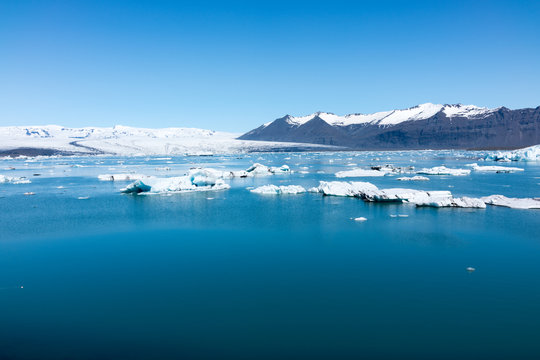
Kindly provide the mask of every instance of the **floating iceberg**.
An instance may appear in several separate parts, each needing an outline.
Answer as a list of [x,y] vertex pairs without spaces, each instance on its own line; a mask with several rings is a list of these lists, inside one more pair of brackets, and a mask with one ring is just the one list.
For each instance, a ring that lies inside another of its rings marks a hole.
[[474,171],[483,172],[487,172],[506,173],[524,171],[524,169],[515,167],[497,166],[479,166],[479,165],[475,163],[476,164],[472,164],[466,165],[471,167]]
[[492,196],[482,197],[481,200],[490,205],[507,207],[517,209],[540,209],[540,198],[509,198],[502,195],[490,195]]
[[354,169],[353,170],[341,171],[338,172],[334,175],[339,178],[352,177],[374,177],[385,176],[387,172],[380,171],[378,170]]
[[409,173],[415,170],[413,166],[405,167],[397,167],[393,165],[389,164],[385,164],[387,165],[379,166],[372,166],[371,169],[373,170],[377,170],[382,172],[391,173],[400,173],[398,174],[405,173]]
[[120,191],[123,193],[160,193],[179,192],[198,191],[221,190],[228,189],[231,187],[222,180],[222,172],[212,169],[191,169],[186,176],[166,178],[157,178],[149,177],[143,181],[138,180],[130,184],[125,188]]
[[31,181],[25,177],[12,177],[8,176],[0,175],[0,183],[4,183],[21,184],[27,184],[31,183]]
[[420,170],[416,172],[417,174],[428,175],[443,175],[462,176],[469,175],[471,171],[472,170],[464,169],[456,169],[448,168],[444,166],[440,166],[436,167],[430,168],[425,168]]
[[379,189],[376,186],[368,182],[350,182],[334,181],[328,182],[324,181],[320,181],[319,186],[308,190],[311,192],[318,192],[328,196],[337,196],[354,197],[358,197],[362,194],[369,191],[375,191]]
[[459,198],[454,198],[450,191],[427,191],[399,188],[383,189],[379,189],[374,185],[368,182],[338,182],[340,181],[329,182],[321,181],[318,187],[310,189],[311,192],[318,192],[325,195],[359,197],[368,202],[389,202],[410,203],[419,206],[444,207],[453,207],[486,208],[485,203],[479,199],[469,198],[465,197]]
[[486,160],[503,161],[540,161],[540,145],[535,145],[530,147],[515,150],[511,151],[501,151],[493,153],[488,154],[485,158]]
[[397,178],[397,180],[402,181],[427,181],[431,180],[427,177],[423,176],[414,176],[412,177],[403,177]]
[[241,177],[262,176],[266,176],[278,174],[287,174],[291,173],[290,169],[287,165],[283,165],[280,167],[270,167],[263,165],[259,163],[255,163],[244,171],[234,171],[229,174],[232,177]]
[[306,192],[306,189],[301,186],[295,185],[282,186],[270,185],[265,185],[249,191],[260,194],[269,194],[273,195],[284,194],[298,194]]
[[104,174],[98,175],[98,179],[101,181],[132,181],[146,179],[150,177],[150,176],[139,174],[129,174],[123,173],[121,174]]

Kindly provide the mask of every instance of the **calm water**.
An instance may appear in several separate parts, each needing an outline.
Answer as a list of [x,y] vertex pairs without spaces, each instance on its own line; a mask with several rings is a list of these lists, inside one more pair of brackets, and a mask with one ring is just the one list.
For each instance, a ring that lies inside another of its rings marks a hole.
[[[24,359],[255,358],[352,358],[479,359],[540,358],[540,211],[489,207],[485,209],[435,209],[393,204],[369,204],[354,198],[324,197],[318,194],[264,196],[250,193],[246,188],[266,184],[316,186],[319,180],[337,180],[333,173],[354,167],[382,164],[461,167],[476,160],[480,154],[459,152],[394,153],[257,154],[222,157],[124,158],[99,157],[37,160],[0,160],[0,174],[30,177],[31,185],[0,184],[0,359]],[[148,196],[122,195],[117,191],[127,183],[99,182],[96,175],[129,171],[160,176],[180,175],[193,166],[239,170],[255,162],[271,165],[288,164],[295,174],[232,180],[228,191]],[[497,194],[515,197],[540,197],[540,164],[512,163],[526,170],[522,173],[505,174],[473,173],[466,177],[432,176],[428,182],[399,182],[395,176],[362,179],[383,187],[450,190],[457,196],[481,196]],[[369,221],[358,223],[350,219],[361,215]],[[391,218],[392,214],[408,214],[408,218]],[[478,269],[471,274],[464,270],[470,265]]]

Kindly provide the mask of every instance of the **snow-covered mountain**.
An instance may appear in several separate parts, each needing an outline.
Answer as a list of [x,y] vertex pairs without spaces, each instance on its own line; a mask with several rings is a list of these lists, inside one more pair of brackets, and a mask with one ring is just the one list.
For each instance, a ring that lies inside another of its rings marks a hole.
[[296,117],[288,115],[263,125],[241,136],[240,139],[305,142],[343,146],[356,149],[384,149],[473,148],[491,147],[496,148],[521,147],[540,143],[540,108],[513,110],[502,107],[492,109],[463,104],[447,105],[427,103],[406,109],[385,111],[371,114],[351,114],[343,116],[322,112],[300,117]]
[[302,117],[295,117],[288,115],[285,117],[287,122],[294,125],[300,125],[304,124],[318,116],[330,125],[345,126],[360,124],[395,125],[407,121],[427,119],[440,112],[444,113],[448,118],[457,117],[477,118],[490,113],[499,110],[479,107],[472,105],[463,105],[459,104],[453,105],[445,105],[426,103],[406,109],[386,111],[369,114],[351,114],[343,116],[336,115],[332,113],[318,112]]
[[137,128],[124,126],[102,127],[69,128],[55,125],[45,126],[22,126],[0,127],[0,156],[23,154],[27,155],[82,154],[142,155],[181,155],[185,154],[200,155],[295,149],[320,148],[319,145],[307,146],[303,144],[298,144],[241,140],[236,139],[239,134],[191,128],[167,128],[159,129]]

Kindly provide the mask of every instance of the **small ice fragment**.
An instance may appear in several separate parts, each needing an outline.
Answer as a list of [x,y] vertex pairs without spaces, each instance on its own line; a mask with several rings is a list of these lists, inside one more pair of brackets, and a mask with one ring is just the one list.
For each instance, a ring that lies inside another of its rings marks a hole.
[[82,197],[79,197],[76,199],[83,200],[89,199],[89,196],[80,196]]
[[31,195],[35,195],[35,193],[33,192],[25,192],[24,195],[28,195],[26,196]]
[[363,217],[358,217],[353,220],[357,221],[367,221],[367,218]]
[[474,272],[476,269],[473,267],[468,267],[465,269],[469,272]]

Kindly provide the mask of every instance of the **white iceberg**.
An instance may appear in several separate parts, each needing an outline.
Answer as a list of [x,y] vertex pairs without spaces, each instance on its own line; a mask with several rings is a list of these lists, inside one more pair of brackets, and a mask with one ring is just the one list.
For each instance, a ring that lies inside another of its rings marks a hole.
[[13,177],[2,175],[0,175],[0,183],[22,184],[27,184],[31,183],[31,181],[25,177]]
[[426,175],[444,175],[461,176],[465,176],[470,174],[471,170],[465,169],[456,169],[448,168],[444,166],[436,166],[438,167],[426,168],[422,169],[416,172],[417,174]]
[[359,197],[368,202],[387,202],[410,203],[419,206],[444,207],[484,208],[486,207],[484,202],[479,199],[465,197],[459,198],[455,198],[450,191],[426,191],[420,190],[399,188],[379,189],[374,185],[368,182],[341,182],[337,181],[329,182],[321,181],[318,187],[310,189],[311,192],[318,192],[327,195],[340,196]]
[[506,173],[524,171],[524,169],[516,167],[498,166],[479,166],[479,165],[475,163],[473,164],[469,164],[466,166],[470,166],[474,171],[483,172],[487,172]]
[[427,181],[431,180],[427,177],[423,176],[414,176],[412,177],[401,177],[397,178],[397,180],[402,181]]
[[338,172],[334,175],[339,178],[354,177],[376,177],[385,176],[386,172],[381,171],[377,170],[355,169],[351,169],[353,170],[341,171]]
[[375,191],[379,189],[376,186],[368,182],[350,182],[334,181],[328,182],[324,181],[320,181],[319,186],[308,190],[311,192],[318,192],[328,196],[335,196],[358,197],[362,194],[369,191]]
[[143,180],[138,180],[130,184],[125,188],[120,191],[124,193],[165,193],[180,192],[199,191],[222,190],[228,189],[231,187],[222,180],[223,172],[212,169],[191,169],[187,175],[178,177],[162,178],[149,177]]
[[509,198],[502,195],[490,195],[492,196],[482,197],[481,200],[490,205],[507,207],[517,209],[540,209],[540,198]]
[[486,160],[503,161],[540,161],[540,145],[535,145],[526,148],[509,151],[501,151],[488,154],[485,158]]
[[298,194],[306,192],[306,189],[301,186],[295,185],[280,186],[272,185],[266,185],[250,190],[251,192],[261,194],[269,194],[273,195],[286,194]]
[[232,172],[230,173],[232,177],[241,177],[262,176],[266,176],[278,174],[287,174],[291,173],[290,169],[287,165],[283,165],[279,167],[269,167],[259,163],[255,163],[244,171],[236,172]]

